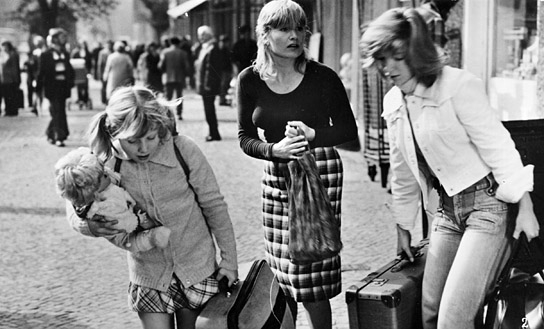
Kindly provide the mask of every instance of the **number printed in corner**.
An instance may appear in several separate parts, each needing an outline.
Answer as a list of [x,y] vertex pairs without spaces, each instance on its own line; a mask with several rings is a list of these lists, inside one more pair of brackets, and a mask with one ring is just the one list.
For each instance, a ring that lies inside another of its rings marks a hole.
[[525,318],[522,318],[522,322],[521,329],[529,329],[529,324],[527,318],[523,317]]

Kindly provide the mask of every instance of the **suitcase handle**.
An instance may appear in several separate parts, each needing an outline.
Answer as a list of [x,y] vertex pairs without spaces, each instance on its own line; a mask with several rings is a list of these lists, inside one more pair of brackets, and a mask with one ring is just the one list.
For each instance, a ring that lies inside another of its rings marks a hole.
[[[387,272],[387,271],[391,269],[393,273],[393,267],[398,267],[397,272],[403,269],[407,265],[411,263],[405,255],[399,255],[396,261],[399,261],[399,263],[389,267],[382,268],[381,271],[370,273],[366,278],[362,280],[362,286],[358,289],[362,289],[372,283],[375,278],[380,276]],[[424,246],[428,245],[430,239],[426,238],[421,240],[419,244],[412,248],[412,252],[416,260],[417,259],[424,255],[423,254],[422,250]]]
[[[399,272],[403,269],[411,264],[412,264],[406,256],[404,253],[401,257],[400,262],[396,265],[391,268],[391,272],[394,273]],[[417,259],[423,257],[422,246],[417,246],[419,247],[412,247],[412,253],[414,256],[414,264],[417,260]]]

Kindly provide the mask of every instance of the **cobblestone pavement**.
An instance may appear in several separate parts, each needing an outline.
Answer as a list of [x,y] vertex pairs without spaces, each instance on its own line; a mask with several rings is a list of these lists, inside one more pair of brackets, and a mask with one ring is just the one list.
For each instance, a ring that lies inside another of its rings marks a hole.
[[[98,92],[93,82],[94,111],[80,110],[73,106],[68,115],[71,133],[65,149],[47,144],[44,133],[50,117],[44,110],[37,118],[27,110],[21,110],[19,117],[0,117],[0,183],[2,187],[0,201],[0,328],[60,328],[81,329],[140,328],[138,317],[126,307],[126,293],[128,282],[125,252],[112,246],[104,239],[94,239],[81,236],[70,228],[64,216],[64,202],[55,194],[53,178],[53,165],[59,157],[74,148],[85,145],[84,138],[86,127],[91,117],[104,107],[98,106]],[[223,142],[204,143],[207,130],[200,97],[192,93],[187,93],[184,106],[184,120],[179,122],[179,131],[195,139],[210,161],[229,206],[237,239],[240,262],[247,262],[263,257],[263,248],[260,209],[260,182],[262,163],[243,154],[239,148],[237,138],[236,110],[229,107],[218,107],[218,115]],[[371,182],[366,174],[366,165],[361,152],[340,150],[345,165],[345,179],[343,205],[343,291],[394,256],[396,240],[393,225],[387,205],[391,198],[378,182]],[[345,297],[343,293],[332,299],[334,329],[349,329]],[[309,328],[305,316],[300,312],[297,319],[298,328]]]

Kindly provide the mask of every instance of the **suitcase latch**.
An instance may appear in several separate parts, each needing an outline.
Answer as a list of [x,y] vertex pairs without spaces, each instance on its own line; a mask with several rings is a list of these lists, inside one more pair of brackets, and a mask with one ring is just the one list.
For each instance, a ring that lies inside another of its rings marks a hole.
[[389,279],[377,278],[372,280],[371,285],[376,286],[383,286],[388,280]]

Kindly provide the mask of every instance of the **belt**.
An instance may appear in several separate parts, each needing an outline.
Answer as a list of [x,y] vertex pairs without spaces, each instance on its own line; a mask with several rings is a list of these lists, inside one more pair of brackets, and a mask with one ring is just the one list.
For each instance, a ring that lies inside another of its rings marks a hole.
[[486,176],[475,183],[461,192],[462,193],[467,193],[474,192],[480,190],[487,189],[487,193],[490,195],[495,195],[496,190],[498,186],[498,183],[496,182],[492,173],[491,173]]
[[[472,185],[460,192],[459,194],[469,193],[485,189],[487,189],[487,193],[492,196],[494,196],[498,187],[498,184],[494,178],[493,174],[490,173]],[[437,181],[433,181],[433,185],[438,183],[439,188],[437,188],[438,191],[442,190],[447,197],[447,195],[443,186]]]

